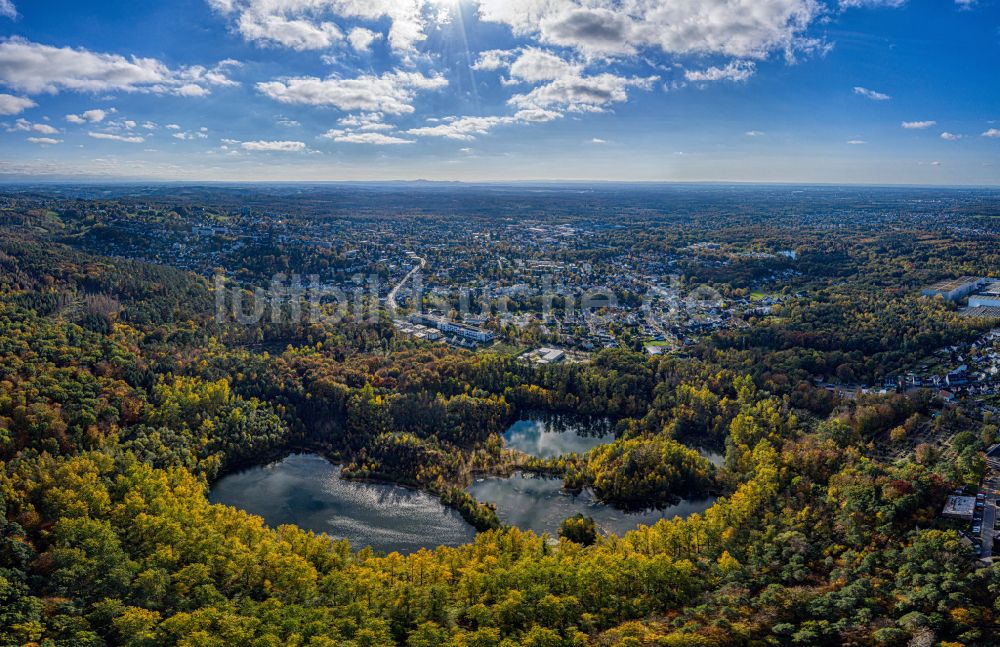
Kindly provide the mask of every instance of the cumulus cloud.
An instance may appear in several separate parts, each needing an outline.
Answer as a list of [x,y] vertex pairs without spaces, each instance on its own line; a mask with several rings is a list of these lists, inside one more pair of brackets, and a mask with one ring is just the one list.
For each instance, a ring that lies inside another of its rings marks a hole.
[[379,76],[368,75],[352,79],[303,77],[258,83],[257,88],[261,93],[281,103],[320,106],[332,106],[347,112],[359,111],[380,112],[396,115],[414,113],[412,102],[419,91],[436,90],[446,87],[449,83],[441,76],[429,77],[417,72],[396,71]]
[[365,28],[358,27],[351,30],[348,37],[348,40],[354,50],[360,52],[368,51],[373,43],[383,37],[382,34]]
[[905,4],[907,0],[840,0],[839,6],[844,9],[864,7],[869,8],[878,8],[882,7],[893,8],[899,8]]
[[515,119],[520,122],[527,123],[543,123],[553,121],[562,117],[563,115],[556,111],[548,110],[537,108],[531,108],[518,111],[515,115]]
[[27,140],[30,143],[46,146],[49,145],[56,145],[62,143],[63,140],[49,137],[28,137]]
[[60,91],[101,92],[111,91],[192,94],[193,88],[198,88],[204,93],[208,93],[211,86],[235,85],[226,75],[226,69],[236,62],[224,61],[214,68],[195,66],[172,69],[157,59],[93,52],[83,48],[57,47],[32,42],[19,37],[14,37],[0,43],[0,84],[29,94],[56,93]]
[[519,36],[535,36],[542,43],[569,47],[589,56],[630,54],[642,48],[656,48],[670,54],[716,54],[739,58],[763,58],[775,51],[813,50],[819,43],[804,37],[804,31],[824,12],[825,6],[815,0],[702,0],[695,2],[640,0],[478,0],[481,20],[506,24]]
[[480,69],[505,69],[509,71],[512,84],[523,83],[539,84],[530,91],[514,95],[507,103],[540,118],[523,120],[528,121],[550,121],[561,116],[557,111],[566,110],[577,112],[601,112],[608,104],[625,102],[628,97],[627,89],[631,87],[649,88],[658,77],[642,78],[627,78],[608,72],[595,75],[586,75],[586,65],[579,62],[567,60],[548,51],[532,47],[516,51],[495,50],[485,53],[477,64]]
[[941,139],[947,141],[956,141],[961,139],[965,136],[948,132],[943,132],[939,135]]
[[92,131],[88,133],[90,137],[100,140],[106,140],[127,143],[143,143],[146,139],[141,136],[120,135],[120,134],[101,132],[96,132]]
[[657,79],[653,77],[643,79],[622,77],[611,73],[603,73],[598,75],[588,76],[570,74],[539,86],[527,93],[515,95],[509,100],[510,104],[523,109],[564,109],[573,112],[602,112],[609,104],[626,102],[628,98],[628,89],[632,86],[648,90]]
[[916,130],[922,130],[930,128],[938,124],[933,120],[926,120],[924,121],[905,121],[900,124],[903,129]]
[[[333,19],[357,19],[372,22],[388,19],[390,24],[388,39],[393,48],[400,51],[410,51],[425,38],[425,12],[434,4],[429,0],[208,0],[209,5],[217,12],[232,19],[234,29],[248,41],[283,46],[298,50],[326,50],[345,37]],[[356,42],[349,36],[352,45]]]
[[867,141],[858,139],[855,139],[847,141],[847,144],[852,145],[863,145],[867,144]]
[[353,132],[335,129],[329,131],[322,136],[341,143],[364,144],[381,146],[414,144],[414,141],[395,136],[374,132]]
[[697,82],[734,81],[734,82],[745,81],[755,74],[756,70],[756,66],[753,61],[733,61],[722,67],[713,66],[703,70],[689,70],[685,72],[685,77],[688,81]]
[[872,90],[861,86],[857,86],[852,89],[854,93],[874,101],[887,101],[891,99],[890,95]]
[[95,109],[86,111],[78,115],[76,114],[72,114],[66,115],[66,120],[71,123],[75,124],[96,123],[102,122],[109,114],[117,111],[113,108],[109,110]]
[[474,140],[477,135],[486,135],[496,126],[515,123],[516,119],[512,117],[483,117],[467,116],[465,117],[449,117],[442,123],[437,125],[411,129],[406,132],[411,135],[427,137],[441,137],[455,140],[466,141]]
[[494,129],[500,126],[520,124],[535,124],[549,122],[562,117],[562,113],[538,108],[530,108],[517,111],[513,116],[452,116],[441,119],[428,120],[436,125],[409,129],[406,134],[422,137],[437,137],[460,141],[471,141],[480,136],[487,135]]
[[35,102],[29,99],[8,94],[0,94],[0,115],[5,116],[10,116],[19,114],[24,111],[37,105]]
[[981,134],[982,137],[991,138],[1000,138],[1000,129],[991,128]]
[[250,141],[241,143],[242,148],[249,151],[262,152],[300,152],[306,150],[306,143],[299,141]]
[[751,131],[746,131],[745,135],[748,137],[760,137],[765,136],[766,133],[762,132],[764,131],[755,130],[749,130]]
[[13,19],[17,18],[17,12],[12,0],[0,0],[0,16],[8,18]]
[[567,61],[549,52],[534,48],[527,48],[510,64],[509,69],[511,77],[522,81],[533,82],[551,81],[566,77],[578,77],[582,72],[582,66]]
[[13,132],[21,131],[22,132],[33,132],[48,135],[58,134],[60,131],[49,124],[41,123],[33,123],[25,119],[18,119],[13,126],[7,128],[8,131]]
[[517,55],[518,50],[488,50],[480,53],[479,57],[475,64],[472,66],[474,70],[481,71],[494,71],[508,67],[512,58]]
[[546,17],[539,26],[545,42],[568,47],[575,47],[589,54],[632,54],[635,49],[635,44],[632,40],[631,35],[635,27],[632,17],[606,8],[587,8],[579,7]]
[[394,130],[394,126],[383,122],[384,115],[381,113],[363,113],[359,114],[350,115],[339,120],[338,124],[345,128],[369,132]]

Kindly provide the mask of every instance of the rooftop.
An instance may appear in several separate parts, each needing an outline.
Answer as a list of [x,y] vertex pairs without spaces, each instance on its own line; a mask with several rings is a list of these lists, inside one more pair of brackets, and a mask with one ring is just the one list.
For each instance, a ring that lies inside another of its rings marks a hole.
[[942,513],[944,516],[956,518],[963,518],[971,519],[974,514],[976,497],[958,496],[949,496]]
[[977,283],[983,279],[971,276],[964,276],[959,278],[945,280],[932,285],[927,288],[929,290],[943,292],[951,292],[973,283]]

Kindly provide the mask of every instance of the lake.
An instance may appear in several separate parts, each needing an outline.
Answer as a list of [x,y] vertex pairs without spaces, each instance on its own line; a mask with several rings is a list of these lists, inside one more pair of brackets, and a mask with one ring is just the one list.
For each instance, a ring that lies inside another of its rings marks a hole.
[[290,524],[338,539],[348,539],[355,550],[369,545],[376,551],[408,553],[441,545],[455,546],[472,542],[477,532],[456,512],[443,506],[437,498],[426,493],[395,485],[354,482],[340,478],[340,467],[317,455],[297,454],[270,465],[254,467],[222,478],[212,488],[209,498],[212,503],[232,506],[262,517],[270,527]]
[[606,421],[584,422],[560,416],[526,418],[515,423],[503,434],[507,448],[517,450],[534,457],[545,458],[553,458],[571,453],[583,454],[593,448],[613,441],[615,437],[611,424]]
[[684,517],[707,510],[716,499],[709,496],[687,500],[661,510],[653,509],[637,513],[625,512],[598,501],[591,491],[585,490],[578,496],[568,495],[562,490],[562,479],[546,478],[520,473],[516,473],[508,478],[489,478],[478,480],[468,490],[478,501],[493,503],[501,520],[505,523],[540,534],[547,532],[555,536],[562,521],[579,513],[593,518],[601,530],[620,535],[641,525],[652,525],[660,520],[679,516]]

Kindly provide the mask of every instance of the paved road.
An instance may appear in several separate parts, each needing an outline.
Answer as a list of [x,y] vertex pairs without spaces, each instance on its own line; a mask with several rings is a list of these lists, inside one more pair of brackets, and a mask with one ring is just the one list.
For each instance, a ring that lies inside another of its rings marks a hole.
[[427,263],[425,259],[417,257],[419,264],[410,271],[392,290],[387,297],[386,302],[387,309],[392,316],[398,308],[396,298],[399,291],[412,276],[422,269],[426,267]]
[[993,496],[989,496],[984,511],[983,523],[981,536],[983,543],[981,558],[988,559],[992,557],[993,553],[993,548],[994,528],[996,516],[996,507],[994,503],[995,500]]

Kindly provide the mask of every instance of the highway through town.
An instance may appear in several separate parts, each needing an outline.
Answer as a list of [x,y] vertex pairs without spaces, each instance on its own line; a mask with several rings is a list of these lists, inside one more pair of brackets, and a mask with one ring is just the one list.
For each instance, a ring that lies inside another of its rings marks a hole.
[[991,560],[993,553],[993,544],[996,507],[994,503],[995,498],[991,495],[988,499],[984,509],[984,517],[983,515],[981,538],[983,543],[981,554],[981,558],[985,560]]
[[427,261],[423,258],[417,257],[419,264],[410,271],[389,293],[386,300],[386,306],[391,316],[398,310],[398,305],[396,299],[399,290],[419,271],[426,267]]

